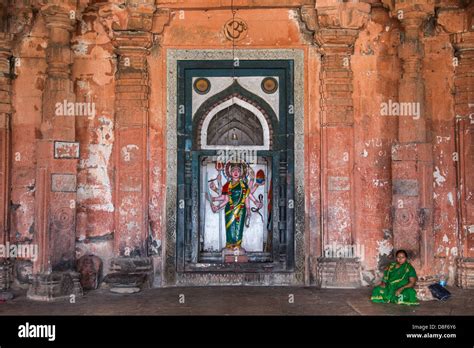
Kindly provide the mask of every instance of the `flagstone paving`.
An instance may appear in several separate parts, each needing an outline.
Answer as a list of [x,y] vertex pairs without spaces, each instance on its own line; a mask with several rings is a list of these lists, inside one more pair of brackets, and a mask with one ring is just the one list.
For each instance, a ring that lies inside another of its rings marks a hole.
[[24,292],[15,292],[15,299],[5,302],[0,302],[0,315],[444,315],[474,315],[474,290],[462,290],[458,288],[448,287],[453,296],[447,302],[433,301],[423,302],[418,306],[409,307],[391,304],[374,304],[369,301],[371,289],[367,288],[354,290],[283,287],[182,287],[148,289],[136,294],[125,295],[112,293],[105,289],[88,292],[74,303],[65,301],[49,303],[31,301],[27,299]]

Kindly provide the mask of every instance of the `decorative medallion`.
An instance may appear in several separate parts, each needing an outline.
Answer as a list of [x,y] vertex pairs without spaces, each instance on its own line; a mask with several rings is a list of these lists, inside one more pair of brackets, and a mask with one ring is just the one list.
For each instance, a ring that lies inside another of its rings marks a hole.
[[194,85],[194,90],[199,94],[205,94],[209,92],[211,85],[209,80],[205,78],[199,78],[195,80]]
[[61,207],[56,210],[52,217],[52,222],[55,228],[59,230],[65,230],[73,227],[74,221],[73,210],[67,207]]
[[264,78],[262,82],[261,87],[264,92],[268,94],[272,94],[276,92],[278,88],[278,82],[275,78],[271,77],[266,77],[268,78]]
[[224,28],[224,33],[227,39],[231,41],[238,41],[244,39],[247,35],[248,30],[248,26],[247,24],[243,19],[235,17],[236,18],[231,19],[225,23]]

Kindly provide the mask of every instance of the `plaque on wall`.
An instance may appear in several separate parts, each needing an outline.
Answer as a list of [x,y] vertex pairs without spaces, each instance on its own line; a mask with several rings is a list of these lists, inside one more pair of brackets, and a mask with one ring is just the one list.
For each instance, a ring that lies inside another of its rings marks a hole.
[[78,159],[80,154],[80,147],[79,142],[54,141],[54,158],[57,159]]
[[52,192],[76,192],[76,175],[74,174],[54,174],[54,172],[51,176],[52,181],[51,184],[51,188]]

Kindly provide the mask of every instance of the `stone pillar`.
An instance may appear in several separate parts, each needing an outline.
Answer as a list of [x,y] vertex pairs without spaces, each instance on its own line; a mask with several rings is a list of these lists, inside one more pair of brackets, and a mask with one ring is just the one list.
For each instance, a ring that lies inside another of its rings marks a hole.
[[474,191],[474,149],[472,145],[474,141],[474,3],[467,8],[455,9],[448,9],[439,13],[438,22],[450,35],[454,50],[453,64],[454,68],[454,108],[456,119],[456,140],[458,196],[458,225],[459,241],[457,265],[456,285],[463,288],[474,288],[474,203],[471,196]]
[[[11,77],[12,35],[6,33],[0,32],[0,244],[3,245],[9,240],[9,204],[10,200],[9,193],[10,182],[9,178],[10,166],[10,123],[12,110],[11,101],[11,96],[12,88]],[[0,299],[6,299],[11,298],[11,294],[5,291],[9,289],[11,277],[11,265],[8,260],[0,258]]]
[[[117,57],[117,64],[115,98],[115,141],[114,146],[115,168],[115,220],[114,253],[119,256],[112,261],[111,268],[113,273],[109,274],[105,281],[110,284],[112,291],[137,292],[143,286],[151,286],[153,279],[153,269],[152,260],[148,257],[147,242],[149,231],[148,202],[148,128],[149,106],[149,81],[147,57],[153,42],[152,26],[154,13],[156,8],[152,0],[140,1],[129,1],[125,11],[127,20],[118,23],[114,22],[109,30]],[[104,8],[100,13],[106,14],[115,9],[110,7],[108,12]]]
[[48,29],[48,45],[46,51],[47,77],[43,94],[42,119],[40,128],[41,138],[37,140],[37,155],[35,209],[35,241],[39,248],[39,257],[33,268],[35,274],[33,282],[28,292],[28,299],[50,301],[63,298],[69,298],[70,294],[82,295],[77,273],[73,272],[75,260],[76,177],[79,154],[79,145],[75,140],[75,117],[80,116],[75,104],[75,98],[71,77],[72,53],[70,45],[71,33],[75,27],[77,12],[76,1],[72,0],[64,1],[48,0],[40,10]]
[[322,256],[318,261],[319,281],[322,287],[360,287],[360,262],[359,258],[341,257],[336,253],[343,248],[351,248],[355,239],[355,203],[353,170],[354,164],[354,122],[352,93],[353,89],[353,74],[351,68],[351,56],[354,51],[354,45],[360,30],[366,23],[371,5],[364,3],[350,3],[327,5],[316,5],[319,28],[314,35],[321,52],[320,88],[321,92],[321,110],[320,114],[321,134],[322,222]]
[[12,86],[11,81],[11,45],[12,35],[5,33],[0,33],[0,244],[5,244],[8,231],[8,207],[9,197],[8,193],[9,183],[9,166],[10,156],[9,152],[10,140],[10,131],[9,133],[11,113],[12,112],[11,99]]
[[[395,1],[395,5],[391,7],[392,15],[400,20],[403,30],[398,52],[402,67],[402,75],[399,81],[398,101],[387,101],[391,113],[398,117],[398,140],[392,145],[392,198],[394,250],[404,249],[408,251],[410,260],[414,264],[421,282],[424,278],[429,279],[430,266],[434,256],[433,213],[432,191],[433,175],[433,157],[430,128],[430,116],[425,113],[425,104],[424,81],[421,71],[423,56],[423,44],[421,40],[423,22],[434,13],[434,5],[428,1],[413,4],[413,2]],[[395,107],[389,106],[394,103],[398,103],[398,115]]]

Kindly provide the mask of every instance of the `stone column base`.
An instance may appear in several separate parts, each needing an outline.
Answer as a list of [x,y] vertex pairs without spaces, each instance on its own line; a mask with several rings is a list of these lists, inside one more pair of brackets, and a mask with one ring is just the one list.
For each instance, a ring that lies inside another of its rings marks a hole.
[[27,294],[27,298],[31,300],[49,302],[63,300],[69,300],[71,295],[82,296],[83,294],[79,279],[79,273],[73,272],[53,272],[49,274],[39,274],[33,277],[33,281],[28,290]]
[[9,291],[11,282],[12,282],[12,265],[10,261],[5,259],[1,261],[0,262],[0,301],[5,301],[10,300],[13,298],[13,294]]
[[361,273],[360,260],[357,258],[328,258],[322,257],[318,259],[318,280],[321,288],[361,288]]
[[457,262],[456,285],[461,288],[466,289],[474,289],[474,258],[457,258]]
[[5,259],[4,260],[0,260],[0,291],[6,291],[10,289],[10,285],[12,281],[12,265],[10,261]]
[[434,283],[438,282],[438,281],[435,277],[429,276],[428,277],[420,278],[418,279],[414,288],[417,294],[417,297],[419,301],[430,301],[435,300],[428,286]]
[[151,288],[153,283],[153,263],[152,258],[146,257],[135,258],[125,257],[120,257],[112,260],[111,265],[111,272],[105,278],[103,283],[107,284],[111,292],[120,293],[134,293],[139,291],[144,288]]

